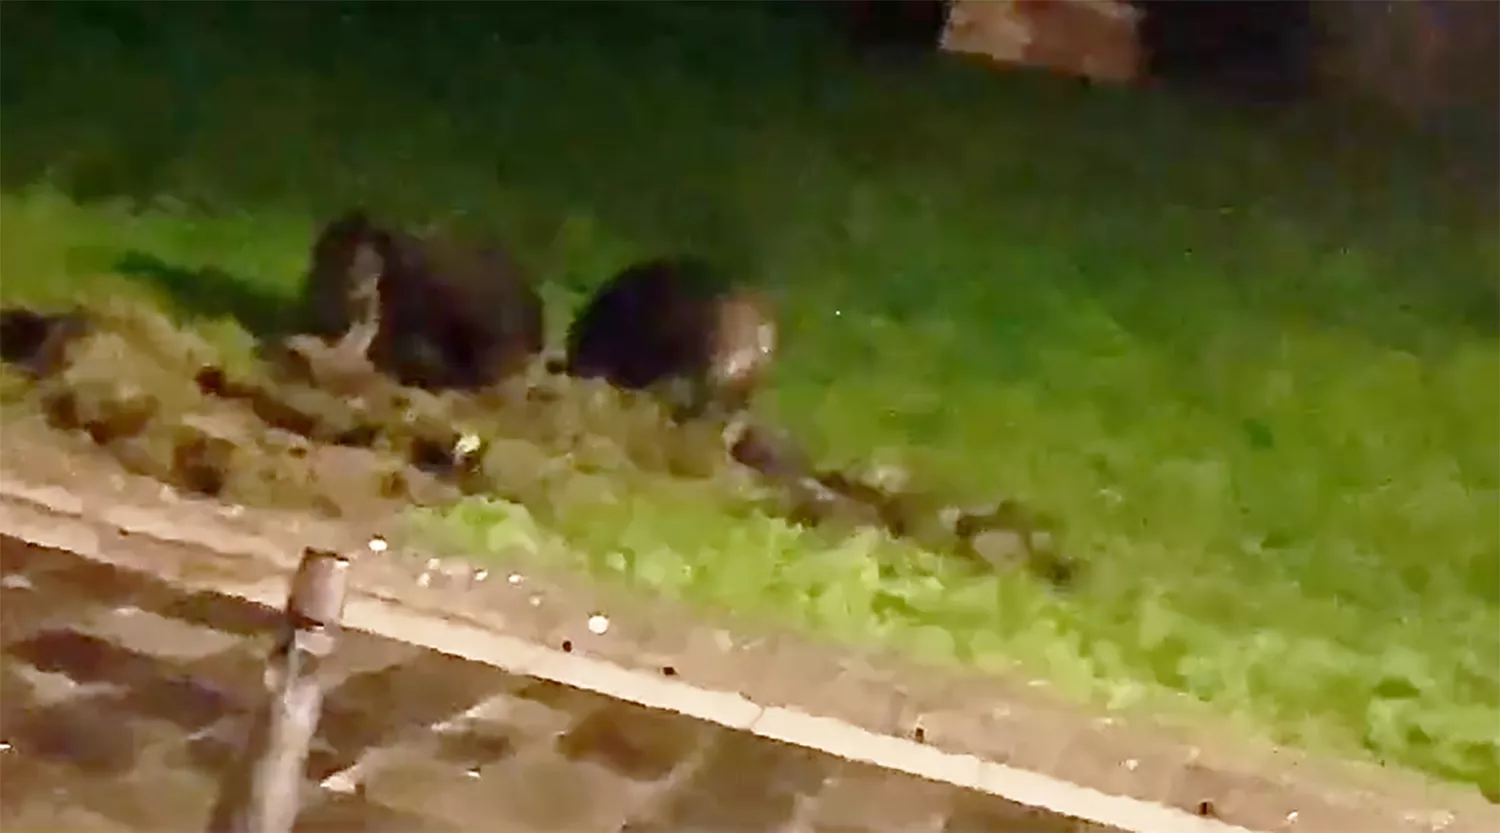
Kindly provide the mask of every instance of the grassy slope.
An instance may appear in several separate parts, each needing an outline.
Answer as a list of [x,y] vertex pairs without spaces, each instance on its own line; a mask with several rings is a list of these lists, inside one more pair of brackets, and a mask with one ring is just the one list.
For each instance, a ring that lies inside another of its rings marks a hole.
[[[7,299],[48,300],[90,289],[156,293],[230,338],[243,338],[224,315],[271,321],[294,289],[314,223],[353,201],[414,221],[455,214],[496,220],[564,301],[635,255],[668,246],[706,249],[771,287],[787,308],[787,357],[766,405],[831,461],[889,458],[968,494],[1016,493],[1067,520],[1067,544],[1093,563],[1091,582],[1074,598],[1054,599],[1022,578],[955,581],[934,573],[879,580],[854,548],[816,556],[772,525],[731,525],[668,507],[606,522],[564,524],[605,552],[619,530],[635,577],[725,604],[782,608],[847,635],[882,635],[983,665],[1015,660],[1073,690],[1127,703],[1160,690],[1182,691],[1283,738],[1380,756],[1500,790],[1496,703],[1500,693],[1500,402],[1494,222],[1436,186],[1409,148],[1331,139],[1314,125],[1266,126],[1153,98],[947,66],[907,72],[860,69],[810,27],[744,8],[477,6],[417,18],[393,5],[348,15],[332,4],[96,8],[6,4],[3,32],[3,197],[0,201],[0,290]],[[178,268],[218,267],[234,280],[151,280],[150,259]]]

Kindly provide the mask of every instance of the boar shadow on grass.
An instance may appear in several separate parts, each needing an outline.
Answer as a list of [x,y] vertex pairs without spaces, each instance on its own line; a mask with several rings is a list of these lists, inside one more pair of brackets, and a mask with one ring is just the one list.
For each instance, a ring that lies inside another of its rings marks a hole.
[[165,293],[179,312],[205,318],[231,317],[258,339],[264,340],[293,332],[298,324],[296,299],[260,287],[251,281],[214,267],[196,268],[171,264],[151,254],[133,250],[124,254],[114,266],[115,271],[131,280],[149,285]]

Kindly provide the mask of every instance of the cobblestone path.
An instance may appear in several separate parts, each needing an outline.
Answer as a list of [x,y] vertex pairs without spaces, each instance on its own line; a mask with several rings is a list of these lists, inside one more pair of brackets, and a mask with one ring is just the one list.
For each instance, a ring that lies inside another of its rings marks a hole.
[[[1104,829],[1044,814],[989,795],[857,764],[669,712],[658,711],[359,632],[342,640],[323,718],[309,764],[310,781],[298,830],[423,831],[453,830],[564,831],[775,831],[789,833],[1079,831]],[[196,827],[206,820],[217,784],[261,687],[262,661],[278,612],[230,597],[184,591],[157,579],[107,566],[67,553],[0,537],[3,594],[0,598],[0,827],[8,831],[139,831]]]

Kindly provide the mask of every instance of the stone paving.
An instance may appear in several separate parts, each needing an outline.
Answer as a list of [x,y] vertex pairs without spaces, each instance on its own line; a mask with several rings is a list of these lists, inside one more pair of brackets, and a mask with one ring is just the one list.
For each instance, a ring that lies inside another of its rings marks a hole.
[[[905,831],[1104,831],[1099,827],[1044,814],[993,796],[850,762],[669,712],[659,711],[355,631],[341,640],[323,716],[309,762],[309,785],[297,830],[427,831],[491,829],[513,831],[774,831],[790,833]],[[262,662],[279,612],[231,597],[183,590],[155,578],[0,536],[0,646],[0,827],[8,831],[107,831],[180,829],[205,823],[217,784],[261,691]]]

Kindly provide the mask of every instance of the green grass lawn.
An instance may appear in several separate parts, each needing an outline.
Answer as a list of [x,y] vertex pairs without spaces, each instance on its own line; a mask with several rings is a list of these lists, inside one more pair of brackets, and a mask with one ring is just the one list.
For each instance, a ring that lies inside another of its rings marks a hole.
[[[229,345],[286,313],[317,223],[354,202],[410,222],[447,218],[496,224],[541,277],[559,326],[579,294],[636,256],[669,248],[704,251],[771,291],[785,311],[785,357],[763,405],[828,463],[887,460],[965,496],[1015,495],[1064,520],[1064,545],[1090,565],[1083,587],[1063,597],[1022,576],[960,578],[922,560],[900,576],[875,571],[864,539],[831,548],[768,520],[722,518],[687,495],[646,495],[611,514],[565,513],[548,521],[588,565],[701,601],[781,614],[847,639],[894,641],[939,658],[1042,675],[1065,691],[1126,707],[1182,693],[1256,731],[1298,744],[1379,758],[1500,791],[1500,245],[1488,191],[1439,177],[1420,143],[1305,119],[1217,112],[1149,95],[989,72],[955,62],[904,68],[855,60],[808,20],[747,6],[456,4],[415,16],[407,5],[5,4],[0,37],[0,292],[5,300],[52,303],[91,292],[155,297]],[[511,510],[476,504],[451,517],[484,539]]]

